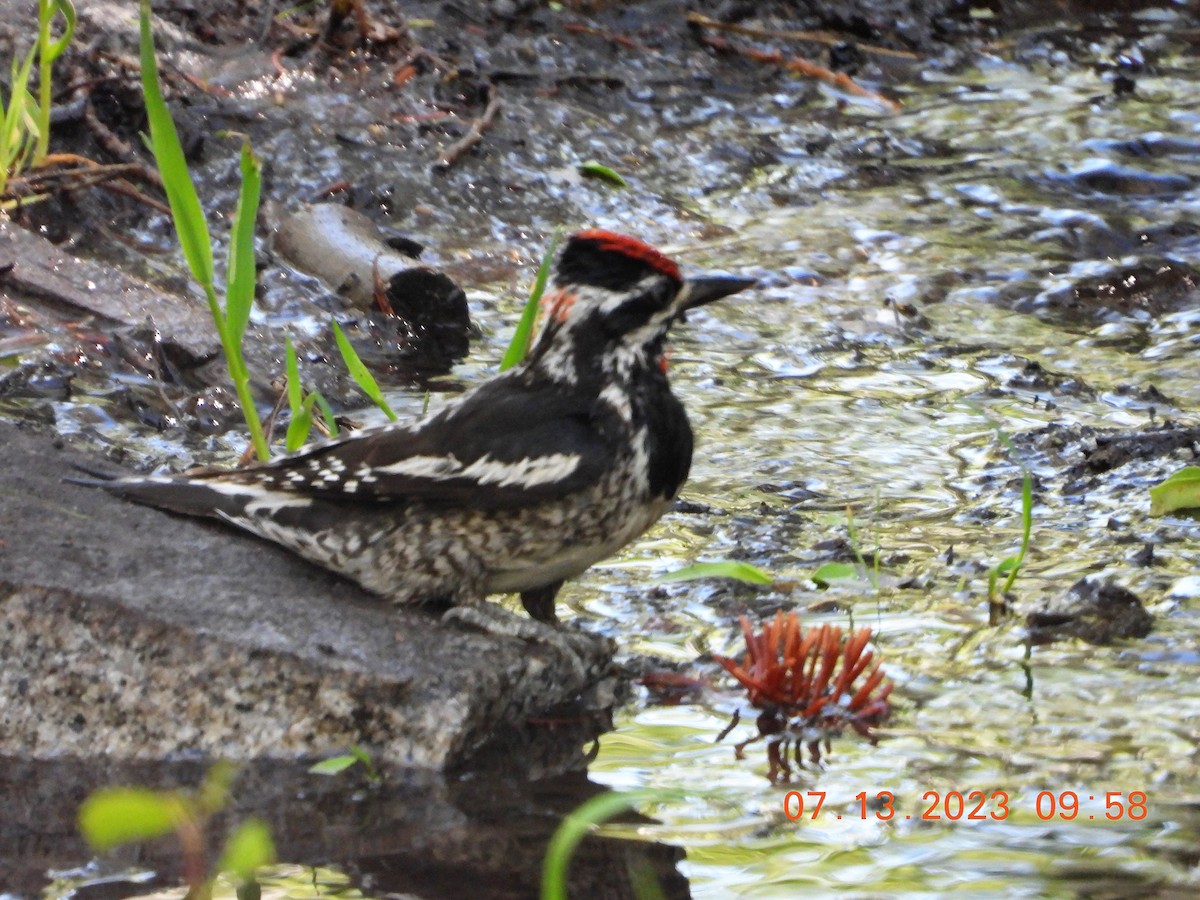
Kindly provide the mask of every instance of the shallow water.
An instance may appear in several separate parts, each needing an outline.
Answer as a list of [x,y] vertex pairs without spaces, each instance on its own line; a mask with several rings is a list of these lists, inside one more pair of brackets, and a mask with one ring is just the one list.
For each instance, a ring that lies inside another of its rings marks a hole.
[[[1200,533],[1195,519],[1149,519],[1145,489],[1188,460],[1142,460],[1103,476],[1084,494],[1063,495],[1063,461],[1018,440],[1018,457],[1005,450],[996,429],[1015,437],[1053,423],[1129,429],[1167,416],[1193,422],[1200,403],[1196,291],[1164,311],[1061,308],[1052,292],[1095,281],[1129,288],[1135,263],[1200,265],[1195,219],[1200,198],[1200,73],[1182,12],[1169,7],[1123,20],[1078,42],[1056,23],[1014,35],[966,64],[932,63],[900,91],[906,110],[892,117],[852,104],[837,112],[827,96],[799,105],[785,95],[754,109],[718,102],[671,118],[665,135],[638,102],[622,117],[580,111],[595,156],[637,161],[629,192],[589,188],[582,198],[549,148],[514,160],[514,178],[538,179],[531,199],[496,201],[494,183],[466,184],[465,209],[431,201],[408,221],[432,239],[434,259],[492,271],[491,284],[470,297],[485,336],[454,376],[469,383],[494,365],[515,317],[517,288],[555,214],[537,200],[569,202],[588,220],[672,243],[685,263],[757,275],[763,288],[693,315],[676,338],[672,374],[697,431],[697,455],[684,497],[710,509],[674,513],[617,559],[592,570],[562,594],[576,617],[620,640],[623,654],[687,665],[705,652],[738,654],[736,615],[821,605],[804,620],[869,626],[895,689],[893,716],[875,748],[850,735],[787,786],[767,783],[765,756],[752,745],[742,762],[717,737],[737,702],[732,690],[696,705],[658,706],[644,693],[622,711],[590,769],[593,780],[617,789],[651,787],[688,791],[688,799],[638,808],[661,825],[611,826],[610,833],[673,844],[687,851],[681,869],[696,896],[874,896],[887,892],[984,896],[1114,896],[1195,889],[1200,838],[1200,609],[1193,584]],[[1109,576],[1141,597],[1156,617],[1151,636],[1099,648],[1073,640],[1027,650],[1020,618],[989,626],[988,569],[1016,550],[1020,537],[1020,467],[1037,475],[1032,548],[1012,593],[1017,608],[1063,593],[1084,574]],[[349,132],[369,118],[352,93],[311,113],[311,129],[279,137],[273,148],[277,180],[294,160],[313,186],[345,169],[348,144],[315,156],[304,149],[328,118]],[[651,579],[697,560],[737,557],[799,584],[774,593],[717,583],[653,584]],[[879,556],[878,578],[819,590],[806,579],[830,554],[817,544],[839,536]],[[1103,67],[1134,39],[1156,56],[1131,97],[1115,100]],[[984,793],[983,820],[922,818],[934,795]],[[283,305],[298,286],[283,275],[266,289],[267,321],[307,321]],[[129,430],[78,405],[57,410],[63,430]],[[818,818],[788,819],[783,806],[788,790],[825,793]],[[275,86],[279,121],[299,117],[299,85]],[[773,162],[746,167],[738,148],[773,147]],[[872,803],[882,790],[894,794],[895,818],[881,822]],[[365,183],[385,162],[360,153],[356,169]],[[1058,815],[1066,791],[1079,796],[1078,816]],[[1152,568],[1131,559],[1146,542],[1156,545]],[[420,396],[397,390],[397,405],[416,411]],[[159,459],[171,450],[151,443],[134,454]]]

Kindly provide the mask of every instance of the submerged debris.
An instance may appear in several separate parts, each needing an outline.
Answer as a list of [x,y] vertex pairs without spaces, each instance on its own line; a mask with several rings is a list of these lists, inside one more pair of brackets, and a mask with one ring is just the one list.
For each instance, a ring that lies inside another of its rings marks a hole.
[[[795,763],[803,768],[802,747],[807,746],[813,764],[820,764],[822,739],[828,752],[831,737],[841,734],[847,726],[875,744],[876,740],[870,729],[890,714],[889,696],[893,687],[877,662],[856,689],[855,684],[871,665],[875,653],[866,649],[872,633],[868,627],[852,631],[844,639],[841,627],[825,624],[804,631],[795,612],[780,612],[755,635],[746,616],[740,618],[747,650],[743,664],[721,656],[713,657],[747,689],[751,704],[762,711],[757,718],[759,734],[734,747],[739,759],[748,744],[766,737],[771,782],[790,779],[789,748],[794,744]],[[738,723],[737,715],[718,741]]]
[[1035,645],[1047,644],[1062,639],[1077,638],[1093,644],[1103,645],[1118,640],[1145,637],[1152,629],[1153,617],[1146,609],[1138,596],[1110,580],[1085,577],[1076,582],[1066,595],[1052,598],[1027,613],[1026,620],[1030,642]]

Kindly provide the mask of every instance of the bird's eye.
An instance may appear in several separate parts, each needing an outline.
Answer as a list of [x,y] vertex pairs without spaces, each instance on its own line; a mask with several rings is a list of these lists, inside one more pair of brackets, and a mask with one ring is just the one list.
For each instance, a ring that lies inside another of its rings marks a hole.
[[669,305],[673,293],[672,286],[660,281],[629,298],[613,310],[606,318],[606,324],[610,332],[615,335],[627,333],[644,325]]

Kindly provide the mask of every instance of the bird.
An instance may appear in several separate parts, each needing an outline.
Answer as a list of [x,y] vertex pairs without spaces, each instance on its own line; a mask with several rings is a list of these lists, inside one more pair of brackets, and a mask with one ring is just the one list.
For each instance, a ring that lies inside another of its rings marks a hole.
[[275,459],[238,469],[215,469],[89,482],[132,501],[189,516],[212,517],[280,545],[394,603],[482,609],[489,594],[517,593],[532,620],[557,626],[555,599],[562,585],[639,537],[672,506],[689,473],[694,438],[685,410],[668,383],[664,344],[669,329],[689,311],[752,286],[753,279],[711,274],[684,278],[676,261],[643,241],[600,228],[570,235],[558,255],[552,285],[541,301],[544,325],[524,361],[478,384],[420,420],[360,430]]

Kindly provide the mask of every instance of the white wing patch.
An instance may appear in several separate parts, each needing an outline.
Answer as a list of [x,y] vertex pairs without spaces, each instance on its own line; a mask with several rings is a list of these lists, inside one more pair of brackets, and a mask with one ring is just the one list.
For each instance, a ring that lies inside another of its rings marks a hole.
[[536,486],[563,480],[575,472],[582,460],[578,454],[557,453],[507,463],[493,460],[488,453],[464,470],[463,475],[484,484]]
[[580,454],[556,453],[510,462],[497,461],[487,454],[466,467],[453,455],[442,457],[421,456],[411,457],[377,469],[378,473],[441,480],[466,478],[481,484],[504,486],[516,485],[531,487],[560,481],[572,475],[579,467],[581,460]]

